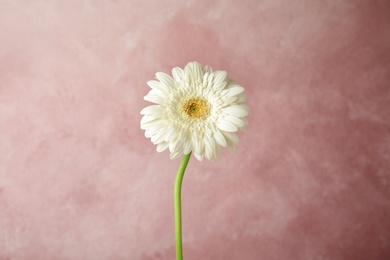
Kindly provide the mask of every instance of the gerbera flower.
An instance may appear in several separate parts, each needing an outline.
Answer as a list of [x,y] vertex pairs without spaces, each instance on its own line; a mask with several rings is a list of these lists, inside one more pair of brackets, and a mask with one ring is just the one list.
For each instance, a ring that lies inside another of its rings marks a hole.
[[212,71],[211,67],[202,65],[196,62],[190,62],[182,69],[177,67],[172,70],[173,77],[161,72],[156,73],[157,80],[146,82],[152,89],[143,99],[156,104],[143,108],[140,114],[144,115],[141,121],[141,129],[145,130],[145,136],[151,139],[152,143],[157,145],[156,151],[161,152],[169,148],[171,160],[192,152],[199,161],[205,158],[214,161],[219,157],[220,147],[227,147],[230,151],[234,151],[239,142],[236,132],[240,129],[244,129],[248,124],[245,118],[248,114],[249,108],[246,103],[246,96],[243,88],[229,79],[225,71]]

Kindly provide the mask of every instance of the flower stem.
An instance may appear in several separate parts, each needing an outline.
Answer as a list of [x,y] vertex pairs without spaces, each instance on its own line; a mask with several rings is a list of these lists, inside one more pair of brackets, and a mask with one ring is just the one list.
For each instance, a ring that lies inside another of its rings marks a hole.
[[182,241],[182,234],[181,211],[181,190],[182,182],[185,170],[191,155],[191,153],[184,155],[181,163],[178,170],[175,182],[174,191],[174,202],[175,222],[175,226],[176,248],[176,259],[178,260],[182,260],[183,258]]

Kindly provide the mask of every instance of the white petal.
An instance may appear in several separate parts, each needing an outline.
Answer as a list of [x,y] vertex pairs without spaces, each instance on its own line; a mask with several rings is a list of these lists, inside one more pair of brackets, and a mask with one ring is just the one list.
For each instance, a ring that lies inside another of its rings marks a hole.
[[184,73],[183,69],[179,68],[180,67],[176,67],[172,69],[172,74],[174,79],[178,82],[182,81],[183,77],[184,77]]
[[181,155],[183,151],[183,147],[184,143],[182,139],[178,139],[178,142],[177,140],[175,150],[181,153]]
[[202,65],[197,62],[191,62],[187,64],[184,69],[186,81],[190,84],[199,84],[202,82],[203,78],[203,69]]
[[203,69],[204,73],[210,73],[208,74],[212,73],[212,68],[210,66],[206,65]]
[[237,96],[238,99],[236,103],[239,104],[245,104],[247,103],[247,99],[245,93],[242,93],[238,95]]
[[144,97],[144,100],[154,103],[159,104],[164,104],[165,100],[164,98],[157,94],[150,93]]
[[226,112],[228,115],[236,117],[244,117],[248,115],[249,113],[249,108],[247,106],[243,105],[234,105],[226,108],[224,112]]
[[[156,118],[152,116],[149,115],[147,116],[154,119],[147,122],[141,122],[140,128],[145,130],[151,128],[162,119],[160,118]],[[145,115],[144,118],[146,117]]]
[[214,156],[211,160],[214,162],[219,158],[220,154],[220,146],[217,145],[216,148],[214,155]]
[[205,154],[206,158],[210,160],[215,157],[216,149],[215,140],[210,136],[207,134],[206,134],[203,139],[205,144]]
[[217,143],[223,147],[226,147],[227,143],[225,138],[221,132],[217,129],[215,130],[217,131],[215,131],[213,136]]
[[183,154],[179,152],[172,152],[170,155],[170,159],[175,159],[181,156]]
[[177,134],[177,130],[175,126],[174,125],[170,125],[167,130],[167,134],[164,140],[167,142],[169,142],[174,138],[175,138]]
[[183,146],[183,153],[185,154],[189,154],[191,152],[192,148],[192,143],[190,139],[186,139]]
[[194,157],[195,156],[197,160],[202,161],[203,159],[203,154],[200,154],[194,153]]
[[244,90],[244,88],[238,85],[234,85],[234,87],[229,88],[229,92],[228,95],[230,96],[234,96],[243,92]]
[[161,82],[154,80],[150,80],[152,81],[148,81],[147,83],[152,89],[157,90],[164,92],[167,92],[169,89],[163,84],[161,84]]
[[235,152],[236,150],[236,145],[234,143],[228,142],[227,147],[230,152]]
[[248,126],[249,124],[247,119],[245,118],[241,118],[243,121],[245,126]]
[[150,126],[154,123],[144,123],[140,125],[140,128],[143,130],[148,130],[146,129],[150,128]]
[[194,62],[193,71],[193,75],[194,79],[196,79],[198,81],[203,79],[203,69],[202,65],[196,62]]
[[182,152],[183,148],[183,140],[179,138],[174,139],[176,140],[170,142],[169,147],[169,149],[171,153],[176,152]]
[[151,115],[144,115],[142,118],[140,123],[141,125],[146,124],[155,120],[160,119],[158,118],[157,118]]
[[168,75],[165,73],[161,72],[157,72],[156,75],[157,79],[167,87],[171,89],[173,89],[175,87],[175,83],[173,79]]
[[145,132],[145,137],[147,138],[151,138],[152,135],[150,130],[148,129],[146,129]]
[[158,133],[154,135],[151,137],[151,142],[156,145],[157,144],[160,142],[156,142],[156,139],[160,137],[161,135],[161,133]]
[[220,96],[224,96],[229,93],[229,89],[225,89],[221,91]]
[[182,141],[182,145],[183,153],[186,154],[190,153],[192,149],[192,144],[191,137],[190,133],[186,130],[185,129],[181,131],[181,133],[179,137]]
[[236,146],[237,145],[239,144],[239,140],[237,135],[235,134],[237,133],[223,132],[224,137],[225,136],[227,143],[227,147],[230,152],[235,152]]
[[146,115],[146,114],[158,116],[161,116],[162,112],[162,106],[160,105],[154,105],[146,107],[145,108],[141,110],[140,114]]
[[162,133],[158,136],[160,137],[156,139],[156,143],[166,142],[167,136],[171,133],[169,132],[170,128],[170,125],[165,124],[161,129],[160,132]]
[[208,81],[209,73],[205,72],[207,73],[204,73],[203,78],[203,86],[206,87],[208,83]]
[[167,128],[169,128],[165,125],[163,125],[158,131],[156,134],[151,137],[151,140],[153,144],[158,144],[162,142],[164,142],[165,137],[167,133]]
[[202,138],[198,132],[199,131],[194,131],[192,134],[191,138],[193,150],[195,154],[202,155],[203,157],[204,149],[204,143]]
[[169,150],[171,153],[176,152],[175,147],[176,149],[176,141],[178,140],[174,140],[174,141],[169,142]]
[[213,79],[213,74],[210,74],[208,77],[207,82],[207,86],[204,86],[208,89],[213,89],[213,84],[214,86]]
[[227,74],[226,71],[215,71],[214,74],[214,82],[215,84],[223,82],[226,78]]
[[228,132],[222,132],[228,143],[230,142],[236,145],[240,144],[239,143],[239,140],[237,135],[236,133]]
[[213,88],[218,91],[220,91],[224,89],[226,85],[226,81],[221,81],[223,82],[219,82],[215,83],[214,81],[214,85]]
[[226,95],[226,96],[222,98],[222,99],[224,103],[224,104],[228,105],[231,104],[237,100],[237,97],[236,96],[232,96]]
[[169,143],[165,142],[161,142],[163,143],[159,143],[157,146],[156,151],[158,152],[162,152],[168,148],[169,147]]
[[235,132],[239,129],[236,126],[228,121],[226,121],[222,119],[220,119],[217,124],[218,129],[219,129],[226,132]]
[[240,128],[245,126],[245,122],[241,119],[245,119],[244,118],[240,118],[231,116],[227,116],[223,119],[232,123],[238,127]]
[[158,120],[152,124],[151,124],[149,129],[150,129],[152,135],[156,135],[157,133],[161,132],[161,130],[166,124],[165,120],[160,120],[162,119]]

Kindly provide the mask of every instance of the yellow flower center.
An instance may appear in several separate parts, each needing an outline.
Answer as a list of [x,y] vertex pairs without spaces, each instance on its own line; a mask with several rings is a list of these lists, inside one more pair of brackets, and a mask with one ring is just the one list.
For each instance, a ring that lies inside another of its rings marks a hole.
[[205,117],[208,113],[208,108],[207,103],[206,101],[199,98],[191,98],[183,103],[182,106],[182,110],[184,113],[186,115],[191,118],[201,118]]

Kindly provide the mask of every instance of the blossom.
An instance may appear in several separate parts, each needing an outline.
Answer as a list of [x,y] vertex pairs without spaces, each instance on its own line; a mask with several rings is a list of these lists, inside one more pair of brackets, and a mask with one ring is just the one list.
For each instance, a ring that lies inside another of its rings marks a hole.
[[225,71],[213,71],[211,67],[202,65],[196,62],[190,62],[183,69],[176,67],[172,69],[172,77],[162,72],[156,72],[156,79],[147,82],[151,89],[144,99],[155,104],[142,109],[141,129],[145,130],[145,136],[150,139],[153,144],[157,145],[157,153],[169,149],[170,153],[170,158],[173,159],[192,152],[199,161],[204,158],[214,161],[219,157],[220,147],[227,147],[230,151],[234,151],[239,142],[236,132],[241,129],[245,129],[248,123],[245,117],[249,114],[244,88],[229,79]]

